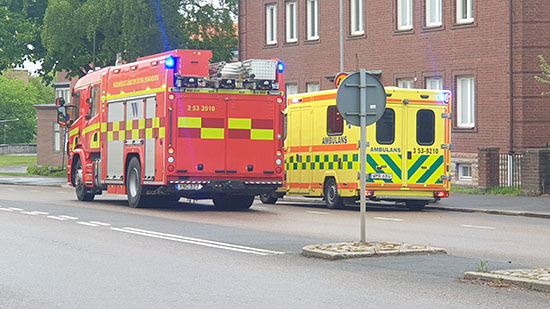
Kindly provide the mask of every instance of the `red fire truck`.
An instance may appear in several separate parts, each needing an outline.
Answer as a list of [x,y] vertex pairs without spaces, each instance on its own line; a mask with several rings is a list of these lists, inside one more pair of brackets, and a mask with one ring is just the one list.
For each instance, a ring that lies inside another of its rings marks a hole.
[[193,199],[212,199],[217,209],[245,209],[251,207],[255,195],[270,192],[283,184],[283,125],[284,95],[283,64],[277,60],[249,60],[240,62],[209,64],[212,52],[197,50],[175,50],[138,59],[134,62],[95,70],[82,78],[75,85],[70,104],[65,104],[63,99],[57,98],[59,123],[68,128],[68,180],[75,188],[77,198],[82,201],[90,201],[103,192],[126,194],[130,207],[140,207],[178,200],[182,197]]

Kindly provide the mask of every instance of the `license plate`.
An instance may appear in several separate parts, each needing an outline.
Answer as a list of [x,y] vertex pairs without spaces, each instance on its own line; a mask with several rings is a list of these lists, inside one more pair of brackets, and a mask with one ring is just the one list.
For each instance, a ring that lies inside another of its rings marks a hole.
[[203,188],[202,184],[176,184],[176,189],[179,190],[199,190]]
[[393,178],[393,174],[379,173],[370,173],[369,175],[369,179],[374,180],[390,180]]

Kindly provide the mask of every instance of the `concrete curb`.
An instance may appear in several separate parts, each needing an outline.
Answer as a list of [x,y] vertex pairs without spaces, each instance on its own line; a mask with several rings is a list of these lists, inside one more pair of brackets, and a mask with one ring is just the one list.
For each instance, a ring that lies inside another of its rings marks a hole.
[[520,287],[530,289],[547,293],[550,293],[550,282],[525,278],[518,277],[506,275],[489,273],[479,272],[466,272],[463,279],[472,280],[497,281],[500,281],[516,285]]
[[476,213],[495,214],[499,215],[516,216],[532,217],[539,218],[550,219],[550,214],[545,213],[541,213],[521,211],[500,210],[492,209],[485,209],[463,208],[443,206],[428,206],[424,209],[429,210],[450,211],[455,212]]
[[353,258],[374,257],[397,256],[420,255],[443,254],[447,254],[445,249],[421,245],[412,245],[401,243],[375,242],[365,243],[350,242],[346,243],[322,244],[304,246],[301,253],[304,256],[331,260],[335,260]]

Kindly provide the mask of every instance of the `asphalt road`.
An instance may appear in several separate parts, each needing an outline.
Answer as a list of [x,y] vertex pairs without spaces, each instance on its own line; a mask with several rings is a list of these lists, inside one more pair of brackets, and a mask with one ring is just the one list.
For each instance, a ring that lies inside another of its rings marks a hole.
[[367,240],[372,241],[392,241],[426,244],[447,249],[448,255],[377,258],[330,261],[302,257],[299,253],[302,247],[311,244],[359,239],[359,213],[355,210],[329,210],[309,204],[266,206],[256,202],[250,211],[230,212],[215,212],[208,201],[191,204],[182,202],[176,207],[161,209],[132,209],[126,206],[124,197],[105,195],[90,203],[77,202],[72,189],[1,185],[0,193],[0,307],[42,308],[47,307],[252,307],[379,307],[520,308],[548,308],[550,295],[511,287],[497,288],[460,280],[465,271],[476,270],[481,259],[487,260],[490,269],[550,266],[550,221],[546,219],[429,211],[419,213],[387,209],[369,210],[367,222]]

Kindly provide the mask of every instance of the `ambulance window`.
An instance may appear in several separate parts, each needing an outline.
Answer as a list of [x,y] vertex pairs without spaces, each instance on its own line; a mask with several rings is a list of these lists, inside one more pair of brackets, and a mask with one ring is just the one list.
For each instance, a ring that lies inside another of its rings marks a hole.
[[435,115],[433,111],[429,110],[419,110],[417,113],[417,144],[427,146],[434,144],[435,132]]
[[395,139],[395,113],[393,109],[387,108],[383,115],[376,123],[376,139],[378,144],[393,144]]
[[336,135],[342,135],[343,131],[343,119],[340,113],[337,108],[337,106],[333,105],[334,106],[329,106],[327,110],[327,133],[329,136]]

